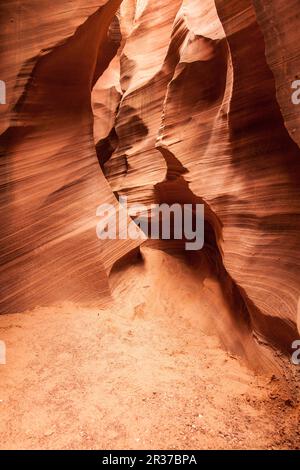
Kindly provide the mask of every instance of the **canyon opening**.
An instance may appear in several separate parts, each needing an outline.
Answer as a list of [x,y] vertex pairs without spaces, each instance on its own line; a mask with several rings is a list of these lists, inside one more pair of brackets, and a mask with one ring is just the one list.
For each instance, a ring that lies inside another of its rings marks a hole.
[[[294,450],[300,447],[299,411],[300,387],[300,117],[299,91],[300,57],[299,0],[93,0],[25,1],[2,0],[0,6],[0,132],[1,166],[0,371],[0,449],[5,450],[37,449],[48,450],[154,450],[187,451],[227,449]],[[192,463],[195,453],[166,460],[162,453],[150,464]],[[102,464],[121,464],[117,457],[107,454]],[[139,460],[134,455],[121,458],[135,466]]]

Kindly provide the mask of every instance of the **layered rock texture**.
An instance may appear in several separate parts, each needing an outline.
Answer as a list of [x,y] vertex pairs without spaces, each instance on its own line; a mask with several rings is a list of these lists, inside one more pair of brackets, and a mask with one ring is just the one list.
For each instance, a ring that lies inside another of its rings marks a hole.
[[[191,256],[200,266],[204,256],[218,277],[231,308],[231,321],[250,336],[288,352],[297,334],[300,318],[300,149],[300,108],[291,103],[291,86],[300,71],[299,47],[296,24],[298,12],[296,0],[171,0],[127,0],[54,2],[42,1],[37,5],[29,0],[25,2],[1,2],[1,79],[7,83],[8,106],[2,107],[1,166],[1,313],[8,313],[63,300],[104,302],[110,297],[109,274],[116,262],[124,258],[130,263],[143,240],[98,240],[96,236],[96,209],[99,204],[111,203],[121,210],[116,195],[127,196],[130,203],[204,203],[206,216],[205,248]],[[166,241],[158,249],[171,248]]]
[[1,261],[1,284],[2,288],[1,311],[14,311],[64,299],[87,301],[108,296],[107,271],[118,258],[134,247],[136,242],[118,240],[110,247],[110,242],[99,244],[95,231],[97,206],[102,203],[116,204],[116,200],[99,167],[93,140],[93,116],[91,110],[91,88],[108,64],[113,53],[107,34],[109,27],[120,4],[119,0],[110,1],[71,2],[68,9],[65,2],[57,2],[50,5],[48,1],[40,2],[38,6],[33,2],[1,2],[1,8],[3,56],[2,77],[6,82],[10,108],[4,115],[4,128],[1,140],[4,153],[1,164],[1,209],[2,214],[1,239],[2,250]]

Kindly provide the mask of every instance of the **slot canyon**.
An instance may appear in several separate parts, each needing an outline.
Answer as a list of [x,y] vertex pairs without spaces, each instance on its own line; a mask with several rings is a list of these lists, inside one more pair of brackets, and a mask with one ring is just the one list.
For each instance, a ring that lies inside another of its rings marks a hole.
[[[300,104],[292,98],[300,84],[300,19],[299,0],[42,0],[2,0],[0,6],[0,78],[6,86],[6,103],[0,104],[1,198],[0,341],[6,353],[0,365],[0,449],[300,449],[300,351],[300,302]],[[119,202],[120,197],[126,198],[129,208],[141,203],[148,211],[155,205],[204,205],[204,246],[190,252],[182,239],[145,236],[136,224],[136,237],[99,238],[96,233],[99,205],[110,205],[129,227],[134,219]]]

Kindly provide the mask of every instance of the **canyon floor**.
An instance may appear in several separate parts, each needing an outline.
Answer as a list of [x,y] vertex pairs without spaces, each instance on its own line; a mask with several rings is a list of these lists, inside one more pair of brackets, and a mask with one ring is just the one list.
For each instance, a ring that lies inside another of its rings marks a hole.
[[[7,349],[7,364],[0,366],[0,449],[277,449],[300,448],[299,414],[299,368],[286,366],[285,372],[256,374],[233,354],[226,352],[216,334],[209,333],[209,317],[214,304],[216,315],[222,307],[216,284],[204,276],[200,287],[192,268],[184,264],[182,259],[149,248],[144,250],[144,261],[114,274],[116,301],[107,308],[69,304],[43,308],[21,314],[3,315],[0,319],[0,339],[5,341]],[[200,295],[195,295],[197,284]]]

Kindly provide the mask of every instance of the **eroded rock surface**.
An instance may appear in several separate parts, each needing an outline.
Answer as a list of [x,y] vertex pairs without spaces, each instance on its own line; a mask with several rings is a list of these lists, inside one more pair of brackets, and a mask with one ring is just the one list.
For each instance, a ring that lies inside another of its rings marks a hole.
[[136,246],[136,242],[128,240],[100,243],[96,236],[96,208],[102,203],[118,204],[99,167],[93,139],[93,115],[91,109],[91,90],[93,85],[106,68],[114,53],[114,45],[109,39],[108,31],[121,0],[105,1],[72,2],[69,9],[63,1],[50,5],[48,1],[36,3],[2,2],[3,61],[1,75],[8,84],[9,109],[4,115],[4,131],[1,138],[3,153],[1,164],[1,244],[2,248],[0,281],[2,290],[1,303],[1,312],[7,313],[67,299],[82,301],[103,300],[109,295],[107,274],[114,262]]
[[[104,172],[114,191],[125,194],[134,202],[184,202],[197,200],[205,202],[208,223],[213,227],[227,282],[229,278],[238,289],[249,314],[251,326],[259,337],[269,340],[282,347],[288,348],[297,335],[297,321],[300,283],[299,258],[300,195],[299,188],[300,165],[297,141],[297,108],[291,104],[292,71],[296,71],[298,44],[293,35],[286,32],[292,6],[278,0],[273,8],[270,2],[194,0],[166,4],[159,15],[155,14],[159,2],[151,1],[140,2],[130,28],[119,51],[120,77],[120,101],[114,125],[107,134],[114,132],[116,148],[111,157],[104,165]],[[123,2],[121,12],[132,9],[132,2]],[[273,32],[275,21],[278,25],[277,33]]]
[[123,0],[72,2],[67,10],[64,2],[49,3],[45,0],[33,6],[32,2],[1,2],[3,58],[0,78],[6,80],[9,104],[2,108],[1,211],[3,217],[0,234],[2,248],[0,281],[2,286],[1,313],[7,313],[63,300],[82,301],[106,300],[109,296],[108,274],[115,263],[138,246],[142,240],[99,241],[96,236],[96,207],[102,203],[118,204],[115,194],[126,195],[131,203],[178,202],[204,202],[206,211],[206,246],[227,296],[231,297],[232,317],[258,339],[287,350],[298,335],[300,286],[300,149],[299,109],[291,103],[291,84],[300,71],[299,44],[290,24],[296,21],[298,15],[290,16],[297,1],[223,0]]

